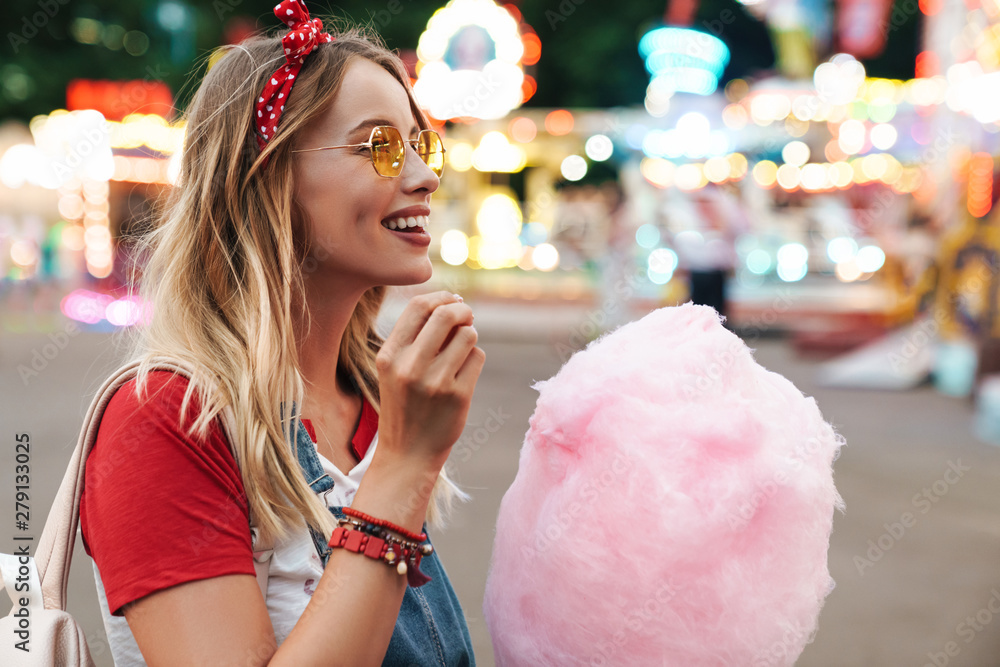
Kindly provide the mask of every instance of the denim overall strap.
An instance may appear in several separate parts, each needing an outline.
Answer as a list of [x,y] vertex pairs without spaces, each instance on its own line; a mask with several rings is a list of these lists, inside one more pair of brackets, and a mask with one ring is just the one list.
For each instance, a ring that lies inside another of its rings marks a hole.
[[[433,579],[417,589],[407,585],[401,607],[383,663],[383,667],[476,667],[471,638],[461,605],[435,550],[432,554],[421,559],[420,570]],[[324,502],[337,519],[346,518],[341,506],[330,507],[325,496],[334,486],[334,481],[323,469],[314,445],[306,429],[300,423],[296,443],[297,457],[302,471],[314,492],[321,495]],[[309,531],[324,568],[332,550],[328,547],[329,537],[325,537],[310,526]],[[426,522],[422,529],[426,533]]]

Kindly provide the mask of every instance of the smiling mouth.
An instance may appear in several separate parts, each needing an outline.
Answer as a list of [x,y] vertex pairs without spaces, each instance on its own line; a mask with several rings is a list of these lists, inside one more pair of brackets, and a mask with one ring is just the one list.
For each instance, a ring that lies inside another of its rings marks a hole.
[[401,232],[415,232],[417,233],[425,231],[428,223],[428,216],[410,216],[390,219],[381,221],[382,226],[388,229]]

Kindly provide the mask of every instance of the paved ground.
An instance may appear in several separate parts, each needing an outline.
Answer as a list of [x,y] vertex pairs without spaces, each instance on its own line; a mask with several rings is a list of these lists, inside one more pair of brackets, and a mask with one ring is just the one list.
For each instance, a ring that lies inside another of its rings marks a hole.
[[[940,396],[927,386],[905,394],[821,389],[813,383],[815,364],[799,359],[780,340],[757,343],[757,361],[792,380],[805,394],[815,396],[826,417],[849,442],[836,464],[836,481],[849,509],[836,517],[829,561],[837,586],[823,610],[818,634],[797,663],[801,667],[939,666],[1000,667],[1000,616],[989,608],[1000,610],[1000,448],[979,443],[971,434],[972,408],[965,402]],[[476,393],[463,446],[469,451],[453,462],[456,478],[475,498],[457,511],[451,528],[434,539],[466,611],[480,666],[493,665],[491,642],[480,610],[499,500],[516,474],[519,448],[537,395],[529,384],[555,374],[566,355],[591,329],[585,308],[511,307],[473,303],[487,362]],[[37,536],[75,441],[80,420],[93,392],[117,361],[110,335],[89,333],[75,336],[25,384],[16,370],[51,341],[44,333],[0,333],[0,432],[5,443],[0,451],[0,503],[11,516],[0,520],[0,550],[10,553],[13,547],[13,434],[27,431],[33,440],[31,533]],[[90,563],[79,541],[70,586],[70,610],[83,622],[98,665],[112,665],[98,610]],[[487,438],[472,439],[491,411],[511,416]],[[915,519],[902,535],[894,527],[908,511]],[[951,462],[971,468],[958,479],[947,473]],[[872,556],[872,565],[860,571],[855,559]],[[926,488],[934,501],[914,502]]]

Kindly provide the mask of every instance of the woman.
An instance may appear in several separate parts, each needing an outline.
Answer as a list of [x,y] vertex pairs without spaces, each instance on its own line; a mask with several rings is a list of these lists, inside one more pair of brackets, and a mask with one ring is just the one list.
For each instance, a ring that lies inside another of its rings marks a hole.
[[[81,522],[87,552],[92,555],[116,664],[185,665],[474,665],[470,637],[456,596],[428,542],[395,547],[401,558],[424,554],[419,574],[396,565],[388,539],[384,558],[337,547],[336,536],[371,527],[337,522],[354,509],[387,526],[382,534],[400,539],[441,523],[454,496],[464,497],[442,470],[451,448],[460,436],[484,359],[467,305],[457,296],[442,291],[413,298],[384,342],[373,327],[387,285],[420,284],[432,276],[425,225],[443,161],[441,144],[415,103],[405,69],[397,57],[356,31],[329,36],[297,0],[284,0],[274,11],[291,28],[283,37],[253,38],[230,50],[210,68],[190,107],[180,176],[153,236],[142,288],[153,308],[152,322],[141,330],[131,357],[143,360],[139,377],[117,391],[104,412],[94,449],[87,462]],[[275,539],[266,599],[255,581],[249,517],[254,516],[260,542]],[[147,373],[155,356],[177,358],[195,370],[189,379],[160,370]],[[218,417],[226,405],[235,414],[235,443],[228,443]]]

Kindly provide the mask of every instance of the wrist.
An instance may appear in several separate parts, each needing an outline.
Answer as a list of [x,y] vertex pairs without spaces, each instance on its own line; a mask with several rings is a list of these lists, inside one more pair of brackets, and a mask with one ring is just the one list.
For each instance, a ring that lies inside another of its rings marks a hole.
[[421,533],[434,484],[440,471],[424,465],[419,466],[403,460],[380,460],[377,451],[351,503],[351,507],[373,516],[399,525],[415,533]]

